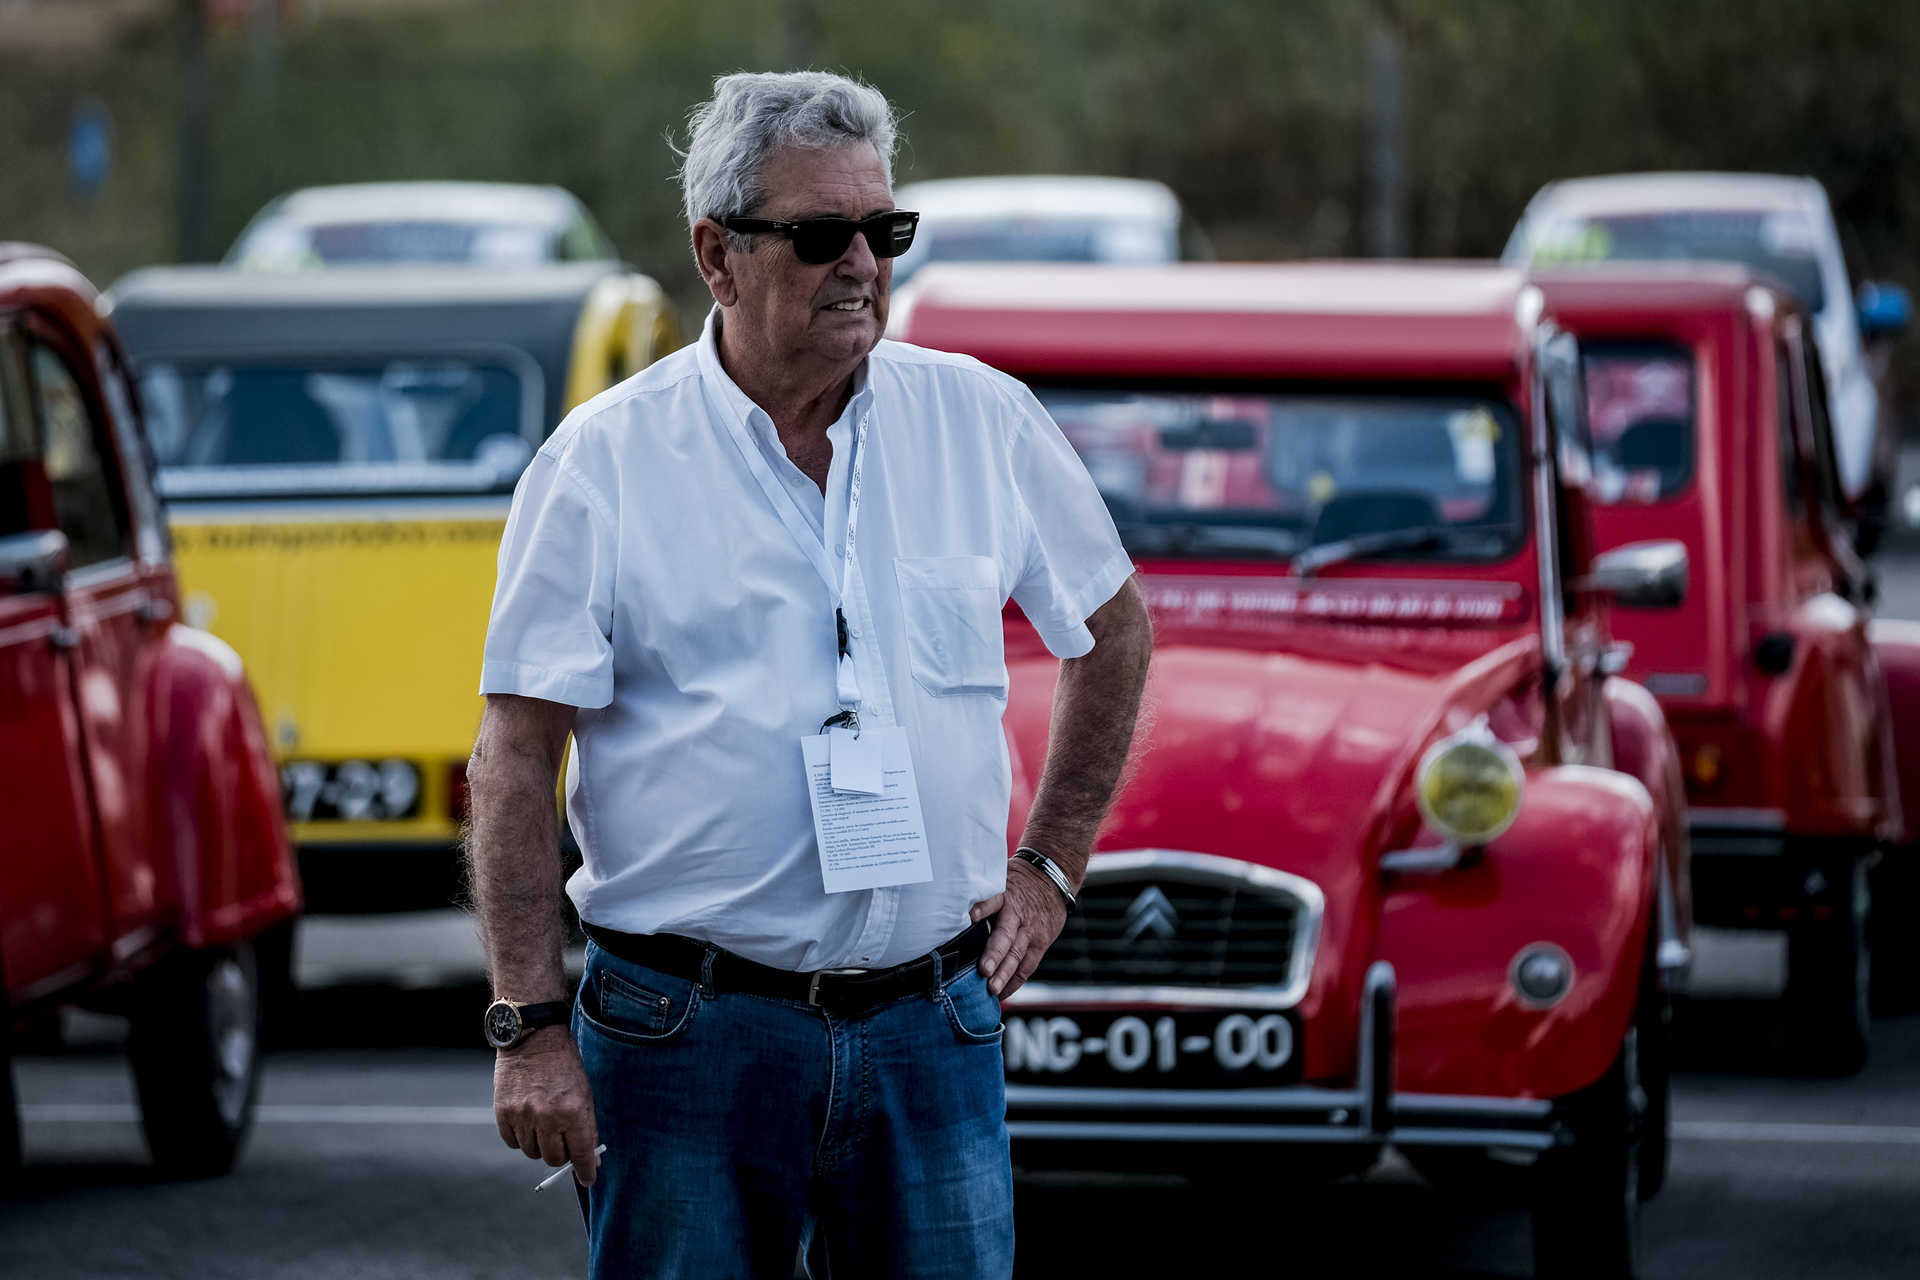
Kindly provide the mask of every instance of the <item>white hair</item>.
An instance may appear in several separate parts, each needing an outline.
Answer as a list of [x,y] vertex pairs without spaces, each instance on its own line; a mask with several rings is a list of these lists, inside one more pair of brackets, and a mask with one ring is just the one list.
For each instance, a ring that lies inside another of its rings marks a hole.
[[896,121],[892,107],[879,91],[863,83],[831,73],[803,71],[786,73],[736,73],[716,78],[712,98],[694,109],[689,118],[689,136],[680,173],[689,228],[701,218],[721,219],[753,213],[768,198],[759,177],[767,156],[782,147],[827,148],[869,143],[877,153],[887,185],[892,186],[892,161],[896,143]]

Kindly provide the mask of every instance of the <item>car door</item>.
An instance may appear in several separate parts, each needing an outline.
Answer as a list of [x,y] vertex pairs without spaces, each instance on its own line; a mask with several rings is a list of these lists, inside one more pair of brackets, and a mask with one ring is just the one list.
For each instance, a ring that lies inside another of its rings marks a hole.
[[103,884],[73,677],[73,633],[66,623],[63,597],[47,572],[46,543],[59,537],[18,329],[0,314],[0,795],[6,821],[0,824],[0,993],[17,1007],[70,984],[100,963],[108,945]]
[[70,542],[70,564],[66,582],[67,620],[75,644],[73,675],[100,842],[114,945],[125,953],[141,946],[140,931],[157,927],[163,896],[171,893],[172,869],[153,865],[149,737],[154,728],[143,708],[156,631],[164,622],[166,609],[153,592],[135,550],[134,521],[106,402],[85,347],[65,328],[43,323],[29,326],[24,335],[36,411],[44,441],[46,470],[60,527]]

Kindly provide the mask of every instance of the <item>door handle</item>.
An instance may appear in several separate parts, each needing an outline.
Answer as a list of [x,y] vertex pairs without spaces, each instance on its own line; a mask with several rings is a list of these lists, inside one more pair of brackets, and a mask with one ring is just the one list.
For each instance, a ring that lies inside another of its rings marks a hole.
[[48,639],[49,647],[58,652],[69,652],[79,648],[81,641],[80,633],[76,629],[63,625],[55,627],[49,634]]
[[170,602],[163,598],[149,597],[141,601],[136,610],[136,616],[142,623],[150,625],[163,622],[172,618],[174,611]]

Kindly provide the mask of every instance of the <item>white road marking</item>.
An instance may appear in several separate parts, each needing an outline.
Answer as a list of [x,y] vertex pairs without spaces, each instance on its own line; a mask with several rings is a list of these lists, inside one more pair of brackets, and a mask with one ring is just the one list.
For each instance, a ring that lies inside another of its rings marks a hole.
[[[471,1125],[495,1126],[492,1107],[317,1104],[263,1104],[255,1107],[255,1123],[278,1124],[397,1126],[424,1125],[452,1126]],[[129,1104],[47,1103],[26,1105],[21,1108],[24,1121],[47,1123],[96,1123],[139,1122],[138,1108]]]
[[1750,1142],[1825,1145],[1920,1145],[1920,1126],[1899,1126],[1772,1122],[1677,1122],[1672,1125],[1672,1136],[1677,1140],[1719,1142]]
[[[1673,1124],[1672,1137],[1681,1141],[1775,1143],[1802,1145],[1875,1145],[1920,1146],[1920,1126],[1894,1126],[1779,1122],[1678,1121]],[[262,1104],[255,1109],[255,1122],[267,1124],[368,1126],[495,1126],[491,1107],[336,1104]],[[43,1103],[23,1105],[22,1118],[29,1123],[138,1123],[137,1107],[122,1103]]]

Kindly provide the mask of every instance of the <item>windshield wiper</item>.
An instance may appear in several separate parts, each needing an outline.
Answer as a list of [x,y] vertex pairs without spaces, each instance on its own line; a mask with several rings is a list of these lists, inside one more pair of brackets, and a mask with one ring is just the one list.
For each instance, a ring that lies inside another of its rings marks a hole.
[[1123,543],[1131,550],[1144,555],[1164,554],[1177,555],[1235,553],[1281,558],[1292,554],[1298,543],[1297,535],[1286,529],[1246,525],[1213,525],[1194,522],[1142,522],[1121,522],[1118,527]]
[[1419,550],[1444,545],[1452,541],[1455,531],[1445,526],[1427,525],[1363,534],[1317,545],[1301,553],[1293,562],[1297,577],[1308,578],[1329,566],[1397,552]]

